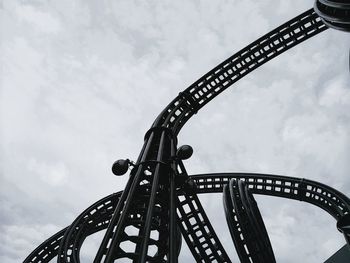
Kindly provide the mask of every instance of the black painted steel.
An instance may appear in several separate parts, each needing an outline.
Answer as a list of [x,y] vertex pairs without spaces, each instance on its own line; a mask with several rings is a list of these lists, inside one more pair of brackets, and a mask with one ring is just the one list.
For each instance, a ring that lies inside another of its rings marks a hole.
[[343,216],[350,213],[350,201],[348,197],[336,190],[324,184],[303,178],[299,178],[275,175],[263,174],[233,173],[220,173],[216,174],[206,174],[190,176],[190,178],[196,182],[197,186],[196,193],[213,193],[222,192],[224,187],[232,178],[245,181],[252,193],[257,194],[268,195],[303,201],[313,204],[321,208],[338,220]]
[[[219,173],[215,174],[208,174],[194,175],[189,177],[197,184],[196,193],[214,193],[223,192],[224,186],[228,184],[229,180],[233,179],[238,180],[243,180],[253,194],[258,194],[274,196],[297,200],[309,203],[317,206],[326,211],[337,220],[344,230],[350,229],[350,220],[348,220],[350,212],[350,199],[340,192],[324,184],[303,178],[299,178],[276,175],[244,173]],[[345,239],[350,249],[350,231],[342,231]]]
[[41,263],[48,262],[53,258],[57,256],[58,262],[80,262],[79,257],[79,252],[83,242],[86,237],[107,227],[111,216],[122,192],[117,192],[119,193],[112,194],[98,201],[85,210],[70,226],[63,229],[45,241],[24,260],[24,263],[28,263],[41,262]]
[[228,184],[224,186],[223,193],[223,198],[226,218],[235,247],[241,262],[247,263],[252,262],[258,262],[262,263],[269,262],[276,262],[270,241],[258,207],[254,198],[244,181],[240,180],[231,179]]
[[177,217],[178,225],[187,244],[192,254],[196,260],[196,262],[231,262],[214,229],[211,224],[209,219],[200,201],[195,192],[196,188],[193,180],[189,178],[186,170],[181,160],[180,160],[176,170],[178,190],[177,195]]
[[83,242],[86,237],[98,231],[105,229],[109,224],[115,208],[119,201],[122,192],[118,192],[108,196],[100,200],[88,208],[79,216],[73,222],[67,229],[62,240],[60,244],[60,248],[58,254],[58,263],[73,262],[80,263],[79,252]]
[[[146,134],[141,152],[135,164],[127,160],[117,161],[113,167],[113,172],[118,175],[124,174],[132,163],[132,168],[129,179],[123,192],[119,192],[102,199],[87,209],[68,227],[47,240],[29,255],[24,263],[46,263],[56,256],[59,263],[78,263],[80,249],[86,237],[98,231],[107,229],[94,259],[94,263],[127,262],[177,262],[181,246],[181,233],[194,257],[197,262],[231,262],[203,208],[197,194],[221,192],[231,179],[235,179],[224,190],[224,199],[229,226],[234,237],[239,225],[247,221],[249,225],[242,228],[243,237],[236,241],[236,247],[248,246],[249,255],[240,253],[243,262],[247,256],[254,262],[275,262],[272,249],[258,209],[252,194],[264,194],[306,201],[320,207],[337,219],[346,239],[350,239],[346,230],[348,221],[344,219],[349,213],[349,199],[344,195],[329,187],[309,180],[271,175],[245,174],[216,174],[188,176],[182,161],[192,156],[192,149],[189,145],[177,148],[177,136],[184,124],[206,104],[234,83],[258,67],[296,45],[327,29],[329,7],[325,9],[321,6],[333,3],[332,8],[338,8],[334,3],[338,4],[342,1],[319,0],[314,7],[324,21],[311,9],[294,18],[255,41],[223,62],[203,76],[180,94],[162,111]],[[343,9],[335,14],[341,18],[341,23],[346,24],[348,17]],[[250,229],[254,236],[248,236]],[[235,216],[244,220],[234,220]],[[335,22],[331,20],[333,28]]]
[[50,262],[53,258],[57,256],[60,243],[67,229],[68,228],[64,228],[49,238],[36,248],[23,262],[26,263],[43,263]]
[[[168,260],[172,262],[177,261],[176,248],[176,243],[169,239],[175,237],[175,211],[175,198],[172,196],[176,193],[173,188],[175,179],[171,167],[175,165],[175,160],[171,157],[175,155],[176,141],[171,130],[159,127],[151,129],[145,136],[145,146],[140,155],[139,159],[131,173],[131,176],[118,204],[94,262],[113,262],[117,259],[127,259],[142,262],[148,261],[163,262]],[[138,233],[137,238],[130,239],[124,235],[125,231],[128,227],[133,227],[137,229]],[[120,247],[126,242],[134,245],[129,253],[123,253]],[[171,200],[172,204],[168,204]]]
[[350,2],[347,0],[316,0],[314,7],[315,12],[320,16],[325,24],[330,27],[339,30],[350,32]]
[[183,125],[206,104],[234,83],[260,66],[294,46],[327,29],[325,25],[314,11],[310,9],[275,29],[252,43],[227,59],[203,76],[182,92],[167,106],[154,122],[153,127],[161,126],[165,126],[173,130],[174,134],[178,134]]

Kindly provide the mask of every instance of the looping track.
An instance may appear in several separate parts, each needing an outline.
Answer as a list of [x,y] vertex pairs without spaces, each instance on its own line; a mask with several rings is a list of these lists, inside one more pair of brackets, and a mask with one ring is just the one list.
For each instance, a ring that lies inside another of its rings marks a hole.
[[334,189],[326,185],[313,181],[302,178],[288,177],[275,175],[261,174],[229,173],[222,173],[218,174],[207,174],[193,176],[191,177],[197,184],[198,188],[197,193],[209,193],[222,192],[224,187],[232,178],[245,181],[248,187],[253,194],[267,195],[298,200],[318,206],[330,214],[337,220],[350,212],[350,200],[345,195]]
[[255,69],[291,48],[319,33],[327,29],[319,16],[311,9],[310,9],[275,29],[252,43],[227,59],[214,68],[199,79],[176,97],[163,111],[154,122],[153,126],[164,126],[169,128],[176,134],[178,134],[183,125],[197,112],[205,105],[214,98],[237,81]]
[[236,250],[241,262],[269,262],[274,263],[276,262],[271,244],[262,218],[256,202],[252,194],[243,180],[230,179],[229,183],[224,186],[223,197],[226,218]]
[[[320,183],[306,179],[274,175],[264,174],[230,173],[219,173],[215,174],[202,174],[189,176],[197,184],[197,188],[194,193],[190,194],[178,191],[178,216],[179,226],[182,232],[186,242],[197,261],[201,262],[202,256],[209,252],[206,249],[202,251],[203,244],[207,244],[207,247],[213,246],[212,250],[213,259],[219,260],[218,262],[230,262],[229,259],[225,260],[224,251],[216,250],[218,246],[213,242],[217,237],[198,199],[197,194],[222,193],[225,185],[232,179],[243,180],[253,194],[267,195],[287,198],[306,202],[318,206],[327,212],[337,220],[343,216],[350,213],[350,199],[338,191],[330,187]],[[68,227],[63,229],[48,239],[29,255],[24,262],[28,263],[41,262],[48,262],[53,258],[59,254],[58,262],[79,262],[79,251],[84,239],[88,236],[107,227],[113,212],[119,200],[121,192],[117,192],[104,198],[92,205],[87,209]]]
[[[44,242],[25,259],[23,263],[48,262],[56,256],[59,263],[80,262],[79,255],[80,249],[86,237],[98,231],[107,229],[93,263],[110,263],[120,259],[124,262],[176,262],[180,250],[181,240],[179,236],[179,230],[197,262],[231,262],[203,208],[197,194],[221,192],[231,179],[240,180],[245,183],[247,191],[246,196],[253,194],[270,195],[303,201],[318,206],[338,220],[350,212],[350,201],[346,196],[328,186],[305,179],[263,174],[225,173],[188,176],[181,160],[176,159],[177,135],[185,123],[206,104],[234,83],[260,66],[289,49],[327,29],[327,27],[318,15],[310,9],[268,33],[229,58],[210,71],[177,96],[159,115],[146,135],[144,144],[124,191],[107,196],[86,209],[70,226],[62,230]],[[185,187],[186,181],[196,182],[197,188]],[[228,198],[226,203],[230,205]]]

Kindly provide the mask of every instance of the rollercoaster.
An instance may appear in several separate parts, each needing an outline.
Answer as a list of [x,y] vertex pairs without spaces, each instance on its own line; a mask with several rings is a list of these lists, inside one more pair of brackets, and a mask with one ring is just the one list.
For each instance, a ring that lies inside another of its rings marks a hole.
[[288,21],[255,41],[227,59],[207,73],[183,91],[161,112],[145,135],[144,143],[137,161],[119,160],[113,164],[112,171],[117,175],[124,175],[131,166],[130,176],[124,190],[107,196],[93,204],[79,215],[71,224],[48,239],[38,247],[25,259],[24,263],[39,263],[49,262],[56,257],[58,263],[80,262],[80,249],[86,237],[104,229],[105,233],[93,262],[177,262],[183,237],[196,262],[231,262],[206,213],[198,197],[199,194],[222,193],[227,224],[238,255],[241,262],[277,262],[261,214],[254,198],[256,194],[274,196],[297,200],[312,204],[329,213],[337,221],[337,226],[350,248],[350,199],[338,191],[324,184],[306,179],[266,174],[236,173],[223,173],[188,175],[182,160],[190,158],[193,152],[189,145],[177,146],[177,135],[186,122],[204,106],[223,91],[255,69],[298,44],[330,28],[346,31],[350,31],[350,2],[345,0],[317,0],[313,8]]

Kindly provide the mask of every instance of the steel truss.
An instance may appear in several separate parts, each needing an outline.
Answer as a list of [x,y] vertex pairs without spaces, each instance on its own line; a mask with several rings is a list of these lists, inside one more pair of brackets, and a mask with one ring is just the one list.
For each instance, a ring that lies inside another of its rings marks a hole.
[[[217,239],[217,237],[196,194],[221,193],[231,180],[244,181],[251,194],[256,194],[282,197],[306,202],[318,206],[327,212],[338,221],[350,212],[350,200],[345,195],[330,187],[320,183],[302,178],[298,178],[265,174],[231,173],[220,173],[216,174],[203,174],[190,176],[189,179],[195,181],[196,187],[190,191],[177,190],[177,219],[185,240],[191,251],[198,262],[205,257],[205,251],[202,247],[207,248],[211,238]],[[48,262],[54,257],[59,255],[58,262],[79,262],[79,251],[84,239],[88,236],[100,230],[106,229],[110,221],[111,216],[119,201],[122,192],[107,196],[94,204],[84,211],[69,227],[65,228],[47,240],[42,244],[27,258],[25,262]],[[227,252],[216,250],[215,257],[220,259],[220,262],[224,262],[225,258],[222,254]],[[349,240],[349,234],[344,234],[345,238]],[[210,244],[215,244],[214,240]],[[196,232],[200,229],[201,233]]]
[[226,217],[230,232],[232,237],[241,262],[269,262],[273,263],[276,262],[268,235],[264,223],[257,205],[253,196],[244,181],[231,179],[228,185],[224,185],[224,204]]
[[[313,204],[323,209],[330,214],[339,222],[338,226],[349,243],[349,234],[343,226],[350,225],[348,220],[350,201],[346,196],[328,186],[310,180],[271,175],[234,173],[226,174],[188,175],[181,160],[186,159],[177,147],[177,136],[184,124],[206,104],[234,83],[258,67],[289,49],[327,29],[330,20],[310,9],[268,33],[229,58],[207,73],[181,93],[161,112],[146,135],[141,152],[132,169],[124,191],[107,196],[86,209],[73,223],[44,242],[25,259],[25,263],[48,262],[56,256],[59,263],[80,262],[79,255],[80,249],[86,237],[98,231],[107,229],[95,257],[94,263],[119,261],[124,262],[177,262],[181,246],[181,234],[197,262],[231,262],[205,212],[197,195],[206,193],[223,192],[227,222],[237,250],[242,262],[275,262],[271,245],[253,194],[263,194],[299,200]],[[337,10],[342,23],[337,22],[337,26],[346,24],[347,12]],[[117,165],[128,165],[128,161],[121,160]],[[326,13],[330,10],[322,6],[322,10]]]

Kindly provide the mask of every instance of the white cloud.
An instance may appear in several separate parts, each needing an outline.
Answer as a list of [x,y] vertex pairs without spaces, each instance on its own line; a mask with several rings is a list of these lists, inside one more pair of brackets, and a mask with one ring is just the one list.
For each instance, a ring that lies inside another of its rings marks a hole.
[[17,225],[1,226],[2,238],[2,242],[0,246],[0,254],[2,262],[18,262],[19,259],[24,260],[29,254],[31,250],[27,250],[35,244],[38,245],[48,238],[49,236],[54,234],[61,229],[57,226],[49,224],[42,224],[40,225]]
[[28,5],[17,5],[15,8],[15,13],[18,17],[20,22],[24,22],[24,26],[26,27],[30,27],[32,26],[36,29],[42,32],[47,33],[58,33],[61,29],[61,25],[58,19],[56,18],[52,15],[44,11],[39,10],[36,8],[32,6]]
[[321,106],[325,106],[330,108],[333,107],[338,107],[347,106],[350,102],[350,88],[346,88],[347,86],[346,82],[349,82],[349,79],[346,79],[345,76],[340,76],[342,77],[337,77],[328,81],[326,89],[323,92],[320,97],[319,102]]
[[68,181],[68,177],[69,175],[67,169],[63,163],[59,163],[52,165],[48,165],[44,163],[40,163],[35,159],[31,159],[28,164],[28,168],[29,172],[34,173],[38,173],[41,179],[45,182],[53,186],[61,185],[67,182]]

